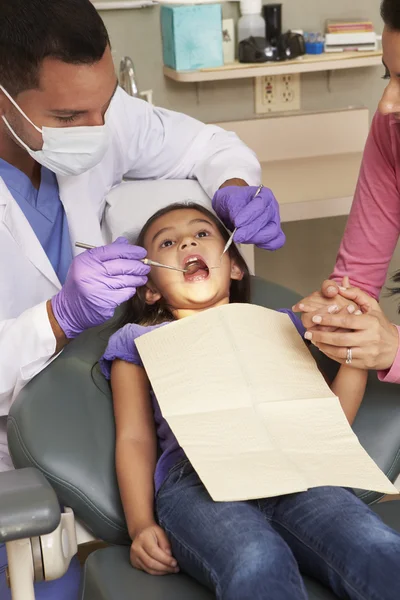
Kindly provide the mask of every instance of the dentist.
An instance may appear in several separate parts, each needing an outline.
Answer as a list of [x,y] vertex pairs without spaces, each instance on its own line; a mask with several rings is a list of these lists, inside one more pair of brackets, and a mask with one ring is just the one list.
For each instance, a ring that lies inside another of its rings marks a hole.
[[[100,228],[107,193],[127,175],[139,179],[196,178],[213,201],[214,208],[229,228],[237,227],[234,241],[252,243],[267,249],[279,248],[284,242],[276,200],[270,190],[264,189],[254,197],[260,178],[260,166],[254,155],[237,137],[214,126],[207,126],[187,116],[151,106],[124,93],[117,85],[108,35],[102,20],[89,0],[8,0],[0,3],[0,471],[13,467],[7,450],[6,421],[10,405],[24,385],[43,369],[68,342],[85,330],[109,319],[118,305],[129,298],[147,281],[148,267],[141,262],[145,249],[129,245],[123,238],[105,247]],[[69,589],[64,581],[41,584],[37,591],[37,598],[74,598],[74,578]],[[98,247],[75,257],[74,243],[81,240]],[[0,547],[0,576],[3,551]]]

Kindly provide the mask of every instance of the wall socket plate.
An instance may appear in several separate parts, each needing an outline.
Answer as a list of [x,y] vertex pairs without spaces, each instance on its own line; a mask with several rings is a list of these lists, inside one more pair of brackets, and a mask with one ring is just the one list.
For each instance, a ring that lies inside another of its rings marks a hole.
[[255,112],[258,114],[263,114],[275,112],[286,112],[301,109],[301,100],[300,96],[301,92],[300,78],[300,74],[296,74],[274,75],[261,76],[255,78]]

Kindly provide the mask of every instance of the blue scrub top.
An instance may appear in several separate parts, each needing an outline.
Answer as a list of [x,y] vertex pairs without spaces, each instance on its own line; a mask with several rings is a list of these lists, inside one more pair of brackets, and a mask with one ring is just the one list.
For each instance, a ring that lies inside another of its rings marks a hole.
[[57,179],[54,173],[42,166],[41,171],[41,181],[39,190],[35,189],[29,177],[15,167],[0,158],[0,174],[10,192],[26,217],[41,244],[53,267],[61,283],[64,284],[67,272],[71,263],[73,256],[66,214],[60,199]]

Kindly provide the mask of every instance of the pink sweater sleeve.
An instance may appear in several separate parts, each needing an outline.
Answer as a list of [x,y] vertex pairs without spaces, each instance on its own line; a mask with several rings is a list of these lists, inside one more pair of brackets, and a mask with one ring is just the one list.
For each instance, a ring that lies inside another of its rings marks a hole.
[[[378,378],[382,381],[391,383],[395,383],[400,384],[400,343],[399,344],[399,348],[396,355],[394,362],[390,369],[383,371],[378,371]],[[396,325],[399,337],[399,342],[400,340],[400,327]]]
[[[376,113],[374,117],[364,154],[361,170],[350,214],[339,250],[335,267],[331,278],[340,281],[344,275],[348,275],[353,285],[361,288],[377,299],[385,282],[389,265],[400,233],[400,176],[399,172],[400,124],[391,117]],[[400,344],[397,356],[390,370],[377,373],[381,380],[400,384]]]
[[354,285],[364,290],[377,299],[386,279],[388,269],[400,232],[400,211],[399,176],[400,124],[390,117],[376,113],[367,142],[354,199],[345,231],[339,250],[332,278],[339,281],[347,274]]

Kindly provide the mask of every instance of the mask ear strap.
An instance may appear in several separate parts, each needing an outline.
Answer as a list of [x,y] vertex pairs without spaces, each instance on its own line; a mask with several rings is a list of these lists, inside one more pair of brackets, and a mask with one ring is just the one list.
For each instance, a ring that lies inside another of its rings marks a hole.
[[28,151],[28,153],[31,153],[32,151],[14,131],[10,125],[7,120],[3,115],[2,118],[2,119],[5,124],[11,133],[14,137],[20,144],[20,145]]
[[0,85],[0,89],[11,102],[24,118],[40,133],[42,133],[42,129],[41,129],[35,125],[19,106],[11,96],[5,89],[2,85]]

